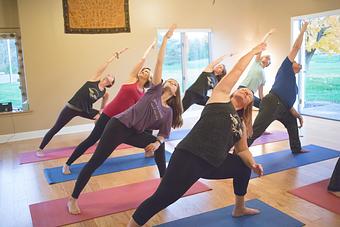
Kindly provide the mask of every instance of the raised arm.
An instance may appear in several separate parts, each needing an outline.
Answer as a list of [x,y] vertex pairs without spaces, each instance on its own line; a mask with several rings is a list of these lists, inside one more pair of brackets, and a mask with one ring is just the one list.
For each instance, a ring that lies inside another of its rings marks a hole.
[[203,71],[206,72],[212,72],[215,66],[221,62],[226,58],[224,57],[230,56],[230,57],[234,55],[233,53],[229,54],[226,54],[212,61]]
[[221,102],[225,101],[227,97],[229,97],[231,90],[238,80],[250,62],[254,56],[255,55],[263,51],[266,47],[266,43],[261,43],[255,47],[249,52],[240,59],[239,60],[233,68],[228,74],[228,75],[222,78],[222,79],[216,86],[213,90],[211,97],[208,102]]
[[173,34],[174,31],[177,25],[173,24],[164,36],[159,50],[157,60],[156,62],[154,74],[152,78],[152,83],[155,85],[157,85],[161,83],[162,77],[162,70],[166,48],[167,43],[168,39],[170,39]]
[[292,63],[297,55],[297,54],[300,49],[302,44],[305,31],[307,30],[308,22],[304,22],[301,28],[300,33],[295,41],[293,46],[288,56],[288,58]]
[[136,80],[139,72],[142,68],[143,67],[146,60],[146,58],[150,52],[153,47],[154,49],[155,43],[156,45],[156,40],[154,40],[151,45],[147,48],[139,62],[136,64],[130,74],[129,81],[130,82],[132,82]]
[[[267,43],[268,40],[270,36],[274,33],[276,29],[272,28],[274,29],[272,29],[263,37],[262,42]],[[261,59],[262,52],[260,52],[256,55],[256,59],[255,59],[258,63]]]
[[106,60],[106,62],[99,67],[95,75],[89,80],[94,81],[100,80],[103,73],[109,65],[114,59],[116,59],[118,60],[121,54],[127,50],[129,48],[124,48],[124,49],[118,52],[113,53],[113,54],[110,58]]

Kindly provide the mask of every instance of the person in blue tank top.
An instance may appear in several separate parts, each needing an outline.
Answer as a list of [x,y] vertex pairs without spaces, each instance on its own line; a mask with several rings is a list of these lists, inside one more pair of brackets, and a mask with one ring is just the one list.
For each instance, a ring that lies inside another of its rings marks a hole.
[[277,120],[281,122],[287,130],[289,135],[290,147],[293,153],[300,153],[305,152],[301,147],[299,136],[297,120],[298,119],[302,128],[303,124],[303,117],[295,110],[294,105],[298,91],[298,88],[296,84],[296,77],[295,75],[299,73],[301,69],[301,65],[294,60],[301,47],[305,31],[306,31],[308,25],[307,21],[302,25],[300,33],[295,42],[288,56],[285,58],[278,71],[273,85],[270,92],[261,100],[259,112],[253,124],[253,135],[248,140],[248,146],[250,146],[267,128],[273,121]]
[[[201,178],[210,179],[222,179],[233,178],[233,182],[235,198],[235,207],[232,213],[234,217],[259,214],[259,210],[246,207],[244,201],[244,197],[247,192],[248,184],[252,170],[259,175],[263,174],[262,166],[256,163],[249,150],[247,144],[247,139],[252,133],[251,117],[253,102],[253,93],[247,88],[237,89],[234,93],[230,94],[232,89],[254,56],[266,48],[266,43],[261,43],[255,47],[240,59],[227,76],[223,77],[213,90],[212,94],[204,108],[200,118],[189,133],[177,146],[170,160],[165,174],[155,193],[139,205],[129,222],[128,227],[143,226],[153,216],[160,211],[176,201],[197,181]],[[231,155],[229,151],[235,144],[235,152]]]

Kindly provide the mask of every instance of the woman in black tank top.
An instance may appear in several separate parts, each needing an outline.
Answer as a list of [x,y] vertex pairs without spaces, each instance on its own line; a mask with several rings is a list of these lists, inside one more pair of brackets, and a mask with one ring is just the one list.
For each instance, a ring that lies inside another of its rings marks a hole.
[[[62,111],[60,113],[53,127],[47,132],[42,141],[36,154],[39,158],[44,156],[43,150],[57,132],[58,132],[72,119],[77,116],[89,119],[96,120],[99,118],[101,112],[104,108],[108,100],[109,96],[105,89],[111,87],[114,83],[114,77],[111,73],[103,77],[102,75],[108,66],[114,59],[118,59],[120,54],[124,52],[126,49],[115,53],[99,68],[94,76],[82,86],[66,104]],[[94,103],[101,98],[103,98],[100,111],[97,110],[92,107],[93,103]]]
[[207,95],[208,90],[213,89],[216,85],[226,74],[226,69],[225,65],[220,63],[227,55],[223,55],[210,63],[199,76],[196,80],[185,92],[185,94],[182,100],[183,112],[185,112],[191,105],[196,104],[204,106],[209,98]]
[[[245,207],[244,199],[252,170],[259,175],[263,174],[262,166],[256,163],[251,154],[248,148],[246,139],[252,133],[251,124],[251,118],[253,99],[253,94],[249,89],[245,88],[239,89],[230,96],[230,92],[254,56],[266,48],[266,43],[261,43],[240,59],[228,75],[223,78],[216,86],[213,90],[212,95],[204,109],[199,120],[188,135],[178,144],[172,156],[165,174],[156,192],[139,206],[133,215],[128,226],[143,226],[151,217],[177,200],[200,178],[211,179],[220,179],[233,178],[234,191],[236,198],[236,202],[233,215],[235,217],[258,214],[259,210],[249,208]],[[229,150],[235,145],[234,154],[229,154]]]

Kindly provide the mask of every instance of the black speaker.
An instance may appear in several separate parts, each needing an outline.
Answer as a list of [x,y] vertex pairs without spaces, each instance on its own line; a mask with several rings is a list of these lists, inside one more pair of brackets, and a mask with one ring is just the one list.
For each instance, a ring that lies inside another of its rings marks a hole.
[[0,103],[0,112],[11,112],[13,110],[12,106],[12,102],[6,102],[4,103]]

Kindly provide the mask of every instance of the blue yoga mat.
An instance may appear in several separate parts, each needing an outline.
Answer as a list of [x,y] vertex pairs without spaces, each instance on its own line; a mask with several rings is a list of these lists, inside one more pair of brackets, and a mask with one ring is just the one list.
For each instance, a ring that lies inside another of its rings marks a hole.
[[196,226],[223,227],[228,226],[251,227],[256,227],[273,226],[282,227],[280,226],[289,227],[299,227],[305,224],[284,213],[278,210],[259,200],[255,199],[246,202],[247,206],[253,208],[259,209],[261,212],[260,214],[252,216],[246,216],[237,218],[233,218],[231,214],[234,207],[233,205],[197,215],[181,219],[167,223],[156,226],[158,227],[189,227]]
[[184,129],[182,130],[172,131],[169,137],[169,138],[166,139],[166,141],[177,140],[183,139],[190,131],[192,129]]
[[[139,153],[137,154],[129,155],[121,157],[109,158],[93,173],[93,176],[116,172],[155,165],[154,157],[148,158],[144,157],[144,153]],[[72,174],[68,175],[64,175],[62,172],[62,167],[57,167],[44,169],[44,173],[48,183],[51,184],[63,182],[77,179],[79,173],[86,163],[77,164],[71,165],[71,170]],[[166,159],[168,162],[172,154],[167,151],[166,150]]]
[[[302,148],[310,152],[298,154],[292,154],[291,150],[285,150],[267,154],[258,156],[254,158],[258,164],[262,164],[264,171],[264,175],[266,175],[282,171],[289,169],[294,168],[313,163],[323,161],[329,159],[339,157],[340,153],[339,151],[326,148],[314,145],[307,145]],[[258,176],[252,172],[251,179]]]

